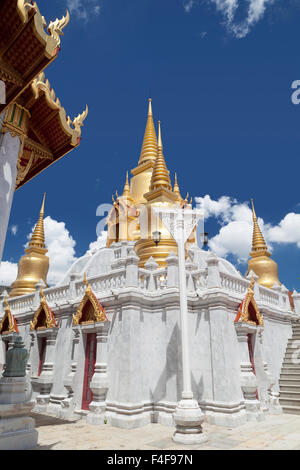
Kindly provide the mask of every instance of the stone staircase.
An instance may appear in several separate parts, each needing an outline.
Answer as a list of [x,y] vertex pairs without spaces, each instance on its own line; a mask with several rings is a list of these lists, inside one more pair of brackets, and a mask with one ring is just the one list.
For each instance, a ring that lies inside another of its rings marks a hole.
[[[280,397],[279,401],[284,413],[295,414],[300,414],[300,322],[293,324],[293,336],[288,342],[282,368],[279,382],[280,388]],[[298,364],[293,361],[293,355],[296,360]]]

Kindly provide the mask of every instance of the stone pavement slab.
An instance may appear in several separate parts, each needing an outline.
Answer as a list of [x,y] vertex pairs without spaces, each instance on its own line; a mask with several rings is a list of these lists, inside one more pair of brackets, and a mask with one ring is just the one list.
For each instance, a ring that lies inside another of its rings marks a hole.
[[156,424],[149,424],[139,429],[123,429],[105,425],[100,426],[87,424],[84,419],[74,420],[63,420],[47,415],[32,414],[36,422],[36,427],[38,431],[38,445],[37,450],[160,450],[281,450],[300,450],[300,416],[290,414],[267,416],[265,421],[256,423],[250,422],[237,428],[228,428],[204,423],[203,428],[208,437],[208,442],[198,446],[186,446],[173,443],[172,438],[174,428]]

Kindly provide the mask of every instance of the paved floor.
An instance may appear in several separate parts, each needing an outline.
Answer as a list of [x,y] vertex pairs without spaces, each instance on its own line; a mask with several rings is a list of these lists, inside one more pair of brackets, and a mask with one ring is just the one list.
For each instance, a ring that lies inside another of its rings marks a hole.
[[204,431],[208,437],[208,441],[200,446],[184,446],[176,444],[171,439],[173,428],[168,427],[157,424],[150,424],[142,428],[127,430],[112,427],[108,425],[100,426],[90,425],[81,420],[71,422],[43,415],[32,414],[36,421],[36,426],[39,435],[37,450],[51,449],[56,450],[136,450],[144,449],[155,450],[207,449],[212,450],[258,449],[265,450],[275,449],[283,450],[300,450],[300,415],[294,415],[288,414],[272,416],[267,416],[265,421],[258,423],[250,422],[238,428],[231,428],[221,427],[204,423]]

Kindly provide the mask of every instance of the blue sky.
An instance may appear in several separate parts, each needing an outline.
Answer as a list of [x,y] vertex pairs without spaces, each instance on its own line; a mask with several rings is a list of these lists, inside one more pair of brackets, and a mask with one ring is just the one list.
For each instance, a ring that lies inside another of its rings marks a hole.
[[[65,109],[72,118],[89,105],[89,114],[82,129],[82,141],[79,147],[15,193],[3,259],[15,264],[23,253],[23,247],[38,215],[43,192],[47,192],[46,215],[61,223],[62,244],[74,239],[72,247],[68,246],[69,258],[82,255],[96,239],[96,208],[100,203],[111,202],[112,192],[122,190],[126,171],[135,167],[138,160],[146,121],[147,97],[152,96],[155,121],[161,119],[165,157],[172,177],[176,169],[182,193],[202,198],[208,194],[210,199],[206,228],[212,238],[218,236],[220,229],[234,230],[237,216],[254,197],[256,211],[279,266],[279,278],[288,288],[299,290],[300,210],[299,181],[300,124],[300,107],[291,103],[292,82],[300,78],[299,26],[300,2],[296,0],[265,0],[262,11],[248,10],[249,2],[241,0],[236,12],[216,7],[225,3],[220,0],[191,1],[175,0],[87,0],[80,5],[80,0],[38,0],[38,7],[48,22],[65,14],[67,3],[71,13],[71,19],[62,36],[60,55],[46,71],[46,75]],[[222,236],[215,240],[216,248],[233,262],[243,261],[246,248],[235,245],[235,237],[243,238],[245,232],[236,232],[222,249]],[[249,225],[249,214],[244,211],[242,220]],[[241,262],[238,267],[243,273],[247,266]],[[226,196],[227,205],[222,213],[224,200],[221,196]],[[210,201],[215,201],[214,210]]]

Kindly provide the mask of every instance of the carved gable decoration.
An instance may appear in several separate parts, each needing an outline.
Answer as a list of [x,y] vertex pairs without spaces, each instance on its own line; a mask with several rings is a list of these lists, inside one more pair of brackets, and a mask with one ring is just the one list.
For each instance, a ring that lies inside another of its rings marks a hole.
[[245,298],[242,302],[239,308],[238,313],[235,319],[235,322],[245,322],[254,325],[258,325],[263,326],[263,318],[261,314],[254,298],[254,292],[252,289],[255,282],[254,277],[253,277],[250,284]]
[[46,301],[46,299],[42,291],[42,289],[40,289],[41,300],[40,305],[34,316],[33,320],[30,323],[30,330],[38,330],[52,328],[57,327],[57,323],[56,323],[54,315],[52,311],[48,305]]
[[105,314],[105,311],[93,292],[86,278],[86,274],[84,274],[84,282],[86,286],[85,294],[79,305],[76,315],[73,315],[73,325],[85,324],[89,324],[97,322],[109,321]]
[[6,299],[4,301],[5,306],[4,313],[3,317],[0,323],[0,335],[14,333],[19,333],[18,327],[15,318],[12,314],[8,303]]

